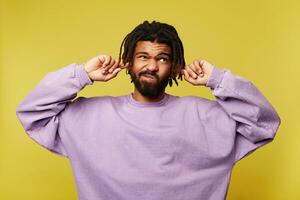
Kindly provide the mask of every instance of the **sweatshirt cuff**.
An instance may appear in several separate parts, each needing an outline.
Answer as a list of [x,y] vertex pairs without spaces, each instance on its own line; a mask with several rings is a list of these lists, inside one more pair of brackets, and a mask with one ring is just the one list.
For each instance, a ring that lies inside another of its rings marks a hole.
[[94,81],[90,79],[87,73],[84,69],[84,64],[77,64],[75,68],[75,76],[77,77],[79,81],[81,86],[84,87],[87,85],[92,85]]
[[220,83],[223,76],[222,70],[215,66],[214,65],[212,72],[208,81],[206,85],[206,87],[210,87],[212,89],[217,88]]

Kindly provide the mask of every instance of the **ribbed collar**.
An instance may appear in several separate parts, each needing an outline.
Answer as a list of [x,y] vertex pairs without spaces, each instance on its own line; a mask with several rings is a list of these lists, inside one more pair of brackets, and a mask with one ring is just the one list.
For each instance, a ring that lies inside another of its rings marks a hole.
[[128,101],[128,103],[134,106],[143,107],[158,107],[164,105],[168,100],[170,96],[169,94],[165,93],[164,92],[164,96],[163,99],[157,102],[140,102],[135,100],[132,95],[134,94],[132,93],[128,95],[127,94],[126,98]]

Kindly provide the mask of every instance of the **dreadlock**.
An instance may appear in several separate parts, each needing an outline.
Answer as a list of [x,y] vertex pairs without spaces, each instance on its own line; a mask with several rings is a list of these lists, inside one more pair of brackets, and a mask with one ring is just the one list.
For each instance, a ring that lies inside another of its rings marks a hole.
[[[129,63],[129,69],[126,70],[127,74],[130,69],[133,63],[133,58],[136,45],[137,41],[148,41],[160,43],[170,46],[172,53],[172,64],[169,82],[170,88],[172,85],[172,81],[173,79],[178,87],[178,83],[176,79],[177,75],[180,80],[182,80],[182,75],[181,71],[185,65],[184,55],[184,51],[182,43],[175,28],[169,24],[152,21],[150,24],[148,21],[144,21],[144,22],[136,27],[128,34],[126,36],[122,42],[120,47],[119,58],[120,61],[122,57],[122,63]],[[124,51],[122,55],[122,49],[124,45]]]

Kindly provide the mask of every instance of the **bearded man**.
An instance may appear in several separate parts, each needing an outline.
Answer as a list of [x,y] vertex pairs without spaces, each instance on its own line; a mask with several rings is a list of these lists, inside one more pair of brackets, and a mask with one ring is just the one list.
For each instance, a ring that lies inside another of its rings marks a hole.
[[[108,55],[98,55],[81,64],[73,63],[47,75],[40,82],[20,104],[17,110],[17,114],[27,134],[36,142],[49,150],[70,160],[80,200],[225,200],[233,166],[240,160],[258,148],[272,141],[280,124],[280,118],[270,103],[252,83],[244,78],[236,75],[227,69],[223,70],[203,59],[195,59],[191,64],[185,65],[183,45],[175,28],[167,23],[145,21],[128,34],[122,42],[118,60]],[[96,81],[105,82],[115,78],[123,68],[129,73],[135,89],[130,94],[116,97],[110,96],[81,97],[75,98],[80,90]],[[165,93],[165,88],[179,82],[183,78],[197,89],[201,86],[210,88],[216,100],[193,96],[181,97]]]

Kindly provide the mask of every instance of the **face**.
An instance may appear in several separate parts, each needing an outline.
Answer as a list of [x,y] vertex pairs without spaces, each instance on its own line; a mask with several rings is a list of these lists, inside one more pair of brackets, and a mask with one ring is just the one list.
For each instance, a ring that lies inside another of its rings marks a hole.
[[133,64],[129,72],[132,80],[137,90],[144,96],[151,98],[156,98],[164,91],[166,86],[167,86],[171,70],[172,63],[171,60],[171,49],[168,45],[164,44],[147,41],[138,41],[135,50],[133,58]]

